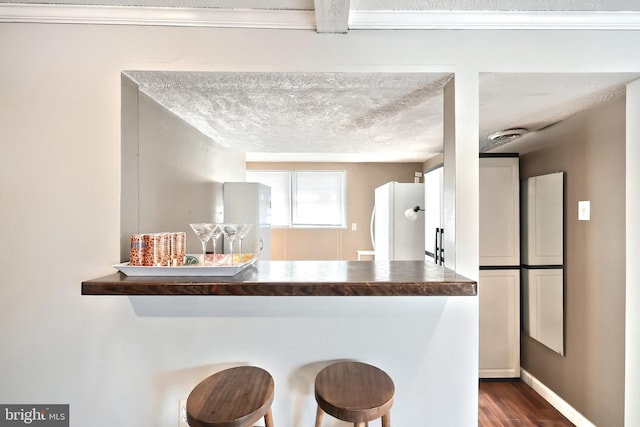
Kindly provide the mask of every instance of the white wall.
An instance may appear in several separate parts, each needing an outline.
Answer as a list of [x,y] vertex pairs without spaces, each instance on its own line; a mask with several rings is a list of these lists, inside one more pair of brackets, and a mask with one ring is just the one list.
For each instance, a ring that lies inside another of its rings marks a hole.
[[143,93],[139,93],[137,85],[123,75],[123,87],[122,132],[121,214],[121,261],[129,260],[130,234],[166,231],[182,231],[187,233],[187,253],[200,253],[202,249],[199,240],[195,238],[188,224],[202,222],[223,222],[223,182],[245,181],[245,153],[231,150],[216,143],[180,119]]
[[[0,275],[0,403],[71,403],[72,425],[115,426],[176,426],[174,405],[203,374],[231,360],[273,366],[280,385],[296,379],[284,375],[282,355],[300,350],[284,334],[303,338],[326,331],[320,340],[338,348],[366,327],[343,312],[334,323],[316,322],[314,313],[297,325],[287,317],[294,303],[282,302],[283,316],[263,312],[256,323],[250,311],[241,316],[182,317],[136,313],[136,302],[155,304],[161,300],[117,297],[81,297],[79,282],[115,271],[109,266],[119,260],[120,208],[120,72],[129,69],[184,70],[322,71],[444,71],[474,79],[478,72],[504,71],[585,72],[640,71],[640,58],[632,49],[640,44],[640,33],[624,31],[597,32],[457,31],[354,31],[347,35],[319,35],[311,31],[95,26],[86,25],[0,24],[0,53],[3,65],[0,74],[0,205],[2,209],[0,259],[4,260]],[[430,363],[417,364],[418,356],[429,362],[447,337],[432,339],[420,335],[410,316],[402,318],[409,328],[402,340],[408,347],[388,352],[382,342],[343,355],[364,358],[383,364],[403,362],[399,350],[411,355],[412,363],[395,375],[406,385],[409,371],[425,372]],[[471,379],[471,372],[457,371],[473,365],[472,359],[459,359],[439,371]],[[457,401],[455,408],[442,407],[465,420],[461,425],[473,425],[475,407],[461,409]],[[394,322],[388,329],[376,322],[372,323],[395,344],[403,323]],[[295,419],[290,402],[279,400],[280,418]],[[428,400],[434,393],[408,388],[401,395]],[[256,343],[239,339],[246,330],[265,337]],[[418,323],[425,315],[418,304],[411,312]],[[466,300],[457,300],[451,313],[465,310]],[[356,300],[354,309],[369,311],[366,300]],[[328,309],[320,300],[309,307],[321,312]],[[348,335],[336,334],[348,317]],[[393,316],[402,304],[399,300],[388,309]],[[322,359],[324,347],[319,347],[318,359]],[[180,304],[201,304],[185,300]]]

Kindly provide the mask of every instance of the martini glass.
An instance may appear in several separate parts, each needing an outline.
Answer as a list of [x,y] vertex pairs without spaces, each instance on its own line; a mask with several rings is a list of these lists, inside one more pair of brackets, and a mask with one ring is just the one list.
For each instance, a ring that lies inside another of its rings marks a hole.
[[237,239],[240,228],[240,224],[232,224],[228,223],[226,224],[222,224],[222,230],[225,238],[229,240],[230,252],[231,264],[234,265],[233,252],[233,247],[234,243]]
[[251,229],[252,228],[252,224],[240,224],[237,239],[239,243],[239,255],[240,263],[242,263],[243,262],[242,257],[243,253],[242,248],[242,242],[243,240],[247,235]]
[[215,264],[217,260],[216,251],[216,243],[217,241],[223,233],[222,225],[220,224],[212,224],[214,228],[212,234],[211,239],[213,243],[213,264]]
[[211,238],[214,232],[214,224],[208,223],[191,223],[190,226],[197,236],[201,242],[203,255],[202,256],[202,263],[201,265],[205,266],[206,254],[206,247],[207,243]]

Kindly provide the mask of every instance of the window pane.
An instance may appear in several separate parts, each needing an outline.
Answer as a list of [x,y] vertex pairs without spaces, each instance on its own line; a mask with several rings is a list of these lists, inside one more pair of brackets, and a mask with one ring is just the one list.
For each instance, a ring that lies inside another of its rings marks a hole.
[[344,188],[345,176],[344,171],[295,171],[294,175],[293,208],[293,226],[344,226]]
[[258,182],[271,187],[271,214],[272,226],[290,226],[290,173],[287,171],[246,171],[247,182]]

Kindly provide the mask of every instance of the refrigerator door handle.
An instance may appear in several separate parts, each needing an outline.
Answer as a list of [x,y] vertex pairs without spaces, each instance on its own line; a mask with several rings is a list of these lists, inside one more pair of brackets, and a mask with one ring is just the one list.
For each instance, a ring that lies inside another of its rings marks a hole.
[[440,265],[444,265],[444,238],[443,240],[444,229],[442,228],[440,228],[440,244],[439,242],[440,250]]
[[434,263],[437,265],[439,262],[439,247],[438,240],[439,232],[439,228],[436,227],[435,229],[435,233],[434,252]]

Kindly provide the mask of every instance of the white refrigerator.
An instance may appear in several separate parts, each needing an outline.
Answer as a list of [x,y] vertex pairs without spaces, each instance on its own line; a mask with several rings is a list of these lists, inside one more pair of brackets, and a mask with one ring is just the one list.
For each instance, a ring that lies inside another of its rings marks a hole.
[[[424,205],[424,183],[407,183],[389,182],[375,189],[374,245],[375,260],[425,260],[425,228]],[[414,220],[409,219],[405,214],[406,210],[419,207]]]
[[[260,259],[268,261],[271,257],[271,188],[265,184],[246,182],[225,182],[223,186],[224,221],[230,223],[239,223],[252,224],[252,228],[242,242],[243,253],[256,253],[261,249]],[[225,243],[225,253],[229,251],[228,243]],[[233,251],[237,251],[238,247],[237,242]]]

